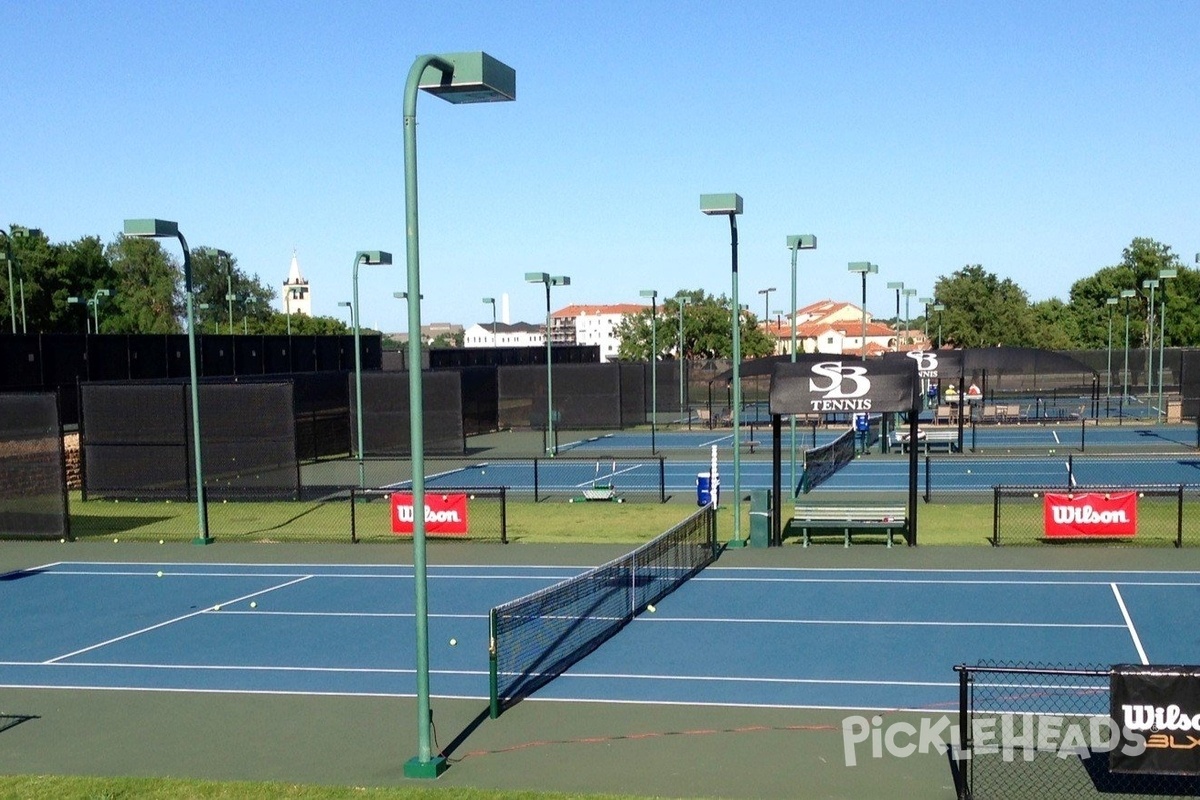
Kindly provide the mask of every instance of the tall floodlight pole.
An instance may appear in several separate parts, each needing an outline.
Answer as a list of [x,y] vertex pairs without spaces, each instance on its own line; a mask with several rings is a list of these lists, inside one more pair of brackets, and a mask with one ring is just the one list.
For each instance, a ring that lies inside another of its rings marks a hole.
[[124,223],[124,236],[150,238],[177,238],[183,252],[184,287],[189,359],[189,375],[198,524],[198,536],[192,541],[196,544],[210,544],[213,540],[209,534],[202,454],[201,421],[198,388],[198,378],[196,342],[194,319],[194,294],[191,255],[185,239],[176,222],[157,219],[126,219]]
[[[743,210],[743,198],[735,193],[720,194],[705,194],[700,196],[700,209],[702,213],[713,216],[728,215],[731,237],[732,296],[731,302],[732,334],[732,404],[734,485],[733,490],[733,538],[728,544],[732,547],[743,547],[745,543],[741,536],[740,452],[741,448],[740,428],[741,412],[741,362],[740,324],[741,308],[738,296],[738,240],[736,218]],[[714,496],[718,489],[713,486]]]
[[1124,358],[1122,406],[1129,395],[1129,329],[1130,325],[1129,304],[1129,300],[1137,294],[1136,290],[1132,289],[1128,289],[1120,291],[1120,298],[1124,299],[1125,313],[1125,335]]
[[547,375],[547,422],[545,448],[545,453],[552,458],[557,454],[557,448],[555,443],[552,383],[552,339],[551,332],[552,322],[551,299],[551,286],[566,286],[571,284],[570,276],[552,276],[547,273],[535,272],[525,273],[525,280],[530,283],[541,283],[545,285],[546,307],[545,328]]
[[286,326],[287,336],[290,338],[292,334],[291,325],[291,316],[290,303],[293,298],[294,289],[290,287],[285,286],[285,295],[284,293],[286,312]]
[[352,269],[352,297],[351,308],[355,361],[355,383],[357,442],[356,453],[360,488],[365,488],[364,433],[362,391],[362,358],[360,336],[360,316],[358,272],[360,265],[390,265],[394,262],[390,252],[377,250],[373,251],[358,251],[355,256]]
[[906,345],[911,343],[911,337],[909,336],[910,322],[910,299],[917,294],[917,289],[908,288],[903,291],[905,302],[905,322],[904,337]]
[[640,290],[640,297],[650,297],[652,302],[651,328],[652,338],[650,354],[651,370],[651,420],[652,454],[656,453],[656,427],[657,405],[657,389],[656,366],[658,358],[658,352],[656,331],[657,327],[657,290]]
[[1106,416],[1108,415],[1111,398],[1111,394],[1112,382],[1111,378],[1112,360],[1112,317],[1113,307],[1119,303],[1119,297],[1109,297],[1104,301],[1108,310],[1108,333],[1107,356],[1107,368],[1106,373],[1107,377],[1106,392]]
[[945,309],[945,305],[939,302],[935,302],[932,309],[938,313],[937,333],[937,349],[941,350],[942,344],[942,313]]
[[14,335],[16,332],[16,305],[14,287],[14,277],[13,272],[14,258],[12,250],[10,237],[7,232],[0,230],[0,236],[4,237],[5,250],[0,256],[6,263],[8,280],[7,285],[10,304],[10,312],[11,330]]
[[[815,235],[806,234],[802,235],[786,235],[786,245],[790,252],[791,303],[790,359],[793,364],[797,359],[797,330],[796,325],[797,295],[797,256],[799,250],[817,249],[817,239]],[[797,463],[796,415],[790,413],[789,418],[790,444],[789,451],[791,492],[794,493],[798,484],[796,471]]]
[[685,376],[685,345],[684,322],[684,308],[690,301],[684,294],[678,294],[675,298],[678,304],[679,322],[677,357],[679,364],[679,405],[681,414],[686,414],[688,423],[690,424],[690,409],[686,407]]
[[1158,377],[1159,381],[1157,421],[1160,414],[1165,416],[1164,397],[1164,370],[1165,338],[1166,288],[1166,281],[1177,277],[1177,269],[1160,269],[1158,275],[1162,290],[1160,296],[1160,312],[1159,316],[1160,324]]
[[430,704],[426,544],[424,510],[425,487],[424,464],[423,389],[420,354],[420,296],[417,173],[416,158],[416,107],[418,90],[423,90],[454,103],[474,103],[515,99],[515,70],[482,52],[439,55],[421,55],[414,61],[407,78],[404,97],[404,144],[407,286],[410,419],[414,553],[418,754],[404,764],[404,775],[415,778],[435,778],[447,768],[446,758],[432,754]]
[[224,261],[227,280],[227,291],[226,298],[228,306],[228,334],[233,335],[233,302],[236,297],[232,290],[232,274],[233,267],[231,255],[227,251],[210,247],[199,248],[199,251],[212,258],[219,264]]
[[497,338],[496,305],[495,297],[484,297],[481,301],[485,304],[490,304],[492,309],[492,323],[493,345],[494,350],[497,346]]
[[770,293],[776,291],[776,287],[770,287],[764,289],[758,290],[758,293],[764,295],[764,311],[763,322],[764,328],[768,324],[769,318],[769,299]]
[[866,298],[867,274],[878,273],[878,266],[869,262],[850,262],[848,265],[848,271],[855,273],[860,273],[862,277],[862,328],[861,357],[865,362],[867,351],[867,321]]
[[100,297],[109,297],[111,294],[110,290],[105,288],[100,288],[95,291],[92,298],[88,301],[88,305],[92,307],[94,326],[94,330],[98,335],[99,331],[98,309]]
[[929,339],[929,317],[930,309],[935,300],[931,297],[923,297],[918,300],[924,307],[924,332],[925,346],[928,347]]
[[[896,335],[894,351],[898,352],[900,348],[900,335],[899,331],[900,311],[900,299],[901,295],[904,291],[904,282],[900,281],[892,281],[886,283],[886,288],[895,290],[896,294],[896,307],[894,321],[897,335]],[[865,297],[864,299],[864,308],[865,306]]]
[[1150,290],[1147,314],[1146,365],[1145,369],[1146,379],[1146,402],[1149,407],[1153,388],[1153,351],[1155,310],[1154,303],[1154,294],[1160,282],[1156,279],[1147,279],[1142,281],[1142,288]]

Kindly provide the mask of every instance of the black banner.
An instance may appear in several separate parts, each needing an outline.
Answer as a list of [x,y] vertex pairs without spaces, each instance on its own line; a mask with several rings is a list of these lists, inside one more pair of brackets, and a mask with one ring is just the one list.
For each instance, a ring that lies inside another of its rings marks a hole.
[[820,361],[775,364],[770,391],[770,413],[774,415],[809,413],[862,413],[907,412],[919,409],[921,400],[917,362],[912,359],[883,360],[875,359],[866,361],[849,358],[831,357]]
[[1115,665],[1110,676],[1111,716],[1120,728],[1125,746],[1116,748],[1109,755],[1111,772],[1164,775],[1200,775],[1200,666],[1167,666]]

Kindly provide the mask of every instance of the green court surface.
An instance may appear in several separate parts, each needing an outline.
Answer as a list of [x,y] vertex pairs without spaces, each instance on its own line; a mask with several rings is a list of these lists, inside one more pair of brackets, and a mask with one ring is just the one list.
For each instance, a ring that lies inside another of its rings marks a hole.
[[[562,792],[577,798],[593,794],[687,798],[953,798],[946,757],[931,753],[906,757],[861,758],[855,767],[846,766],[841,728],[845,710],[526,700],[496,720],[487,719],[485,701],[438,699],[435,686],[434,711],[437,747],[450,749],[451,767],[434,785],[453,798],[459,789]],[[0,729],[0,774],[178,777],[224,781],[269,781],[351,787],[428,786],[403,778],[403,763],[416,753],[415,701],[407,698],[28,688],[0,688],[0,710],[8,724]],[[1170,570],[1188,569],[1192,560],[1176,550],[924,547],[891,549],[864,546],[727,551],[719,561],[722,568],[807,567],[820,568]],[[411,546],[357,547],[328,544],[295,545],[110,543],[9,542],[0,551],[0,574],[69,559],[76,562],[317,563],[411,563]],[[599,564],[630,549],[627,545],[514,544],[509,547],[441,542],[430,548],[431,564]],[[917,720],[915,713],[883,713],[889,721]],[[397,620],[397,637],[410,635],[410,624]],[[768,586],[763,591],[764,608],[772,602]],[[953,680],[953,663],[946,663],[946,680]],[[894,658],[905,658],[901,642]]]

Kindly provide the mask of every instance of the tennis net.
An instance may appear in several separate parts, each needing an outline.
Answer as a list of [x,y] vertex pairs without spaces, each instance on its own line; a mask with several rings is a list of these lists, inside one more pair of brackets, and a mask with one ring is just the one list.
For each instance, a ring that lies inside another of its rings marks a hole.
[[602,644],[647,607],[658,602],[714,560],[717,556],[715,509],[711,504],[696,511],[687,519],[632,552],[575,577],[491,609],[489,655],[491,716],[495,716],[541,688]]
[[840,468],[854,459],[856,452],[856,431],[851,428],[832,442],[815,448],[804,451],[804,467],[798,493],[807,493],[833,475]]

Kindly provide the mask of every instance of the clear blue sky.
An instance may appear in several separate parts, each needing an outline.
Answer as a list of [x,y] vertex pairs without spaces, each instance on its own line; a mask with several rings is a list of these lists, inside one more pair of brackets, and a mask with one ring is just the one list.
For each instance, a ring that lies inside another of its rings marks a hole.
[[[700,193],[738,192],[746,201],[740,223],[741,300],[762,313],[761,288],[776,287],[770,310],[788,308],[788,233],[816,233],[820,249],[800,254],[799,305],[827,297],[858,302],[861,285],[846,263],[865,259],[881,266],[869,283],[868,307],[880,317],[894,313],[893,280],[930,294],[935,280],[971,262],[1017,282],[1033,299],[1066,298],[1072,282],[1120,259],[1121,249],[1139,235],[1169,243],[1190,266],[1200,243],[1200,4],[1193,2],[693,2],[566,0],[559,2],[180,2],[9,2],[5,18],[2,222],[41,226],[54,242],[95,234],[110,241],[126,216],[177,219],[190,244],[229,249],[245,270],[279,289],[295,247],[313,290],[315,314],[344,315],[354,253],[365,248],[404,253],[402,87],[417,54],[483,49],[517,69],[518,102],[458,107],[423,94],[418,102],[423,321],[491,322],[481,297],[509,293],[513,320],[538,321],[544,313],[544,290],[522,282],[526,270],[571,275],[573,286],[555,292],[552,304],[637,302],[639,289],[730,291],[728,223],[699,213]],[[361,270],[362,323],[389,331],[405,330],[403,266]]]

